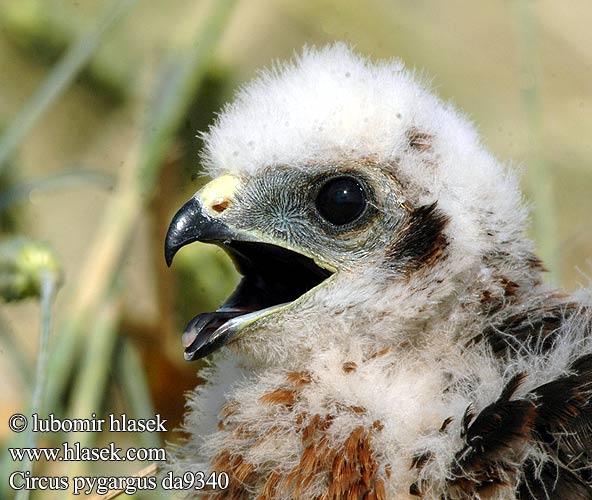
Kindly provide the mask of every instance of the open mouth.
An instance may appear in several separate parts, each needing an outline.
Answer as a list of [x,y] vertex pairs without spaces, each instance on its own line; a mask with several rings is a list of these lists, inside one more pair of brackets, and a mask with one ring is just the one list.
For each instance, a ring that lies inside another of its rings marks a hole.
[[243,276],[236,289],[217,311],[200,314],[191,320],[187,326],[182,338],[185,349],[184,356],[186,360],[196,360],[209,354],[228,342],[236,332],[252,322],[280,309],[295,301],[319,285],[332,275],[331,271],[317,265],[313,259],[281,247],[265,243],[230,240],[219,244],[232,258],[239,272]]

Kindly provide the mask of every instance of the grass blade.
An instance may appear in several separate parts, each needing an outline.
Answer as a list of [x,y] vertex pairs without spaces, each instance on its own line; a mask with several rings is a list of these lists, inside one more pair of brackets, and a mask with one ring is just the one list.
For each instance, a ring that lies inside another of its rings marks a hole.
[[[119,383],[123,390],[124,399],[128,404],[130,408],[132,417],[136,419],[147,419],[154,418],[155,413],[144,368],[136,348],[129,339],[123,339],[123,344],[116,361],[117,365],[117,378]],[[144,447],[153,448],[162,447],[162,441],[158,433],[145,432],[138,435]]]
[[[72,406],[67,413],[69,418],[90,418],[93,413],[98,415],[109,378],[112,367],[117,339],[117,327],[123,303],[121,299],[121,287],[115,285],[110,291],[100,310],[94,320],[94,324],[86,343],[87,347],[80,371],[75,383],[73,390]],[[80,443],[80,447],[89,447],[93,445],[98,436],[98,433],[88,432],[69,437],[68,441]],[[86,467],[90,464],[87,462],[77,462],[72,464],[69,476],[77,476],[86,474]]]
[[80,39],[67,51],[59,62],[54,66],[46,80],[33,96],[27,102],[0,138],[0,172],[6,167],[7,161],[36,122],[72,82],[87,62],[110,28],[125,15],[137,0],[114,0],[106,9],[94,26],[84,32]]
[[208,68],[215,47],[222,34],[237,0],[215,0],[212,13],[206,17],[206,24],[186,50],[179,54],[172,65],[166,65],[161,72],[161,87],[156,94],[158,98],[154,101],[151,107],[152,112],[148,118],[148,125],[144,130],[141,162],[142,166],[139,177],[141,191],[151,190],[157,171],[170,148],[180,124],[196,94]]
[[46,389],[48,406],[53,411],[58,411],[60,397],[69,380],[74,362],[78,354],[82,335],[90,318],[94,316],[119,270],[119,266],[126,253],[129,240],[143,209],[149,200],[160,168],[182,120],[186,110],[198,89],[205,72],[210,57],[224,29],[235,1],[231,0],[221,0],[212,3],[213,12],[207,19],[207,26],[200,31],[190,46],[191,50],[178,59],[176,67],[170,75],[170,81],[155,104],[155,112],[146,124],[144,137],[132,148],[129,159],[124,162],[117,187],[106,211],[80,277],[81,286],[70,309],[69,318],[59,331],[50,363],[52,376]]
[[549,279],[556,285],[559,280],[559,267],[557,250],[555,206],[551,170],[551,166],[544,153],[543,148],[540,85],[542,73],[540,61],[541,54],[537,42],[537,20],[533,9],[537,5],[530,0],[519,0],[516,6],[517,10],[521,74],[521,95],[528,131],[528,149],[527,153],[528,163],[526,171],[526,187],[534,205],[532,217],[533,236],[537,245],[538,253],[549,272]]

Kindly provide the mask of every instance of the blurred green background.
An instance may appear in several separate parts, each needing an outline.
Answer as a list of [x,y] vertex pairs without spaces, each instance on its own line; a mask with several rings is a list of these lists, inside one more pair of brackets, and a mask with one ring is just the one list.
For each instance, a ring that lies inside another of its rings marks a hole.
[[[40,292],[47,260],[33,261],[34,270],[17,267],[31,241],[12,240],[17,234],[50,245],[63,270],[48,276],[60,288],[54,303],[51,292],[44,295],[52,324],[48,366],[36,374],[43,307],[34,297],[0,304],[0,423],[12,414],[34,408],[72,418],[123,412],[136,417],[162,414],[170,431],[166,436],[151,434],[117,436],[117,446],[159,446],[163,439],[175,442],[181,435],[172,431],[181,421],[186,392],[198,382],[199,364],[183,362],[180,334],[187,321],[201,310],[213,309],[229,293],[236,277],[226,258],[208,246],[196,245],[181,251],[172,270],[167,270],[162,253],[164,235],[174,211],[205,182],[200,174],[198,130],[204,130],[233,91],[273,60],[288,58],[305,44],[321,44],[344,39],[374,58],[397,56],[429,78],[439,96],[456,103],[477,125],[487,146],[502,160],[522,168],[524,188],[533,210],[532,236],[551,273],[549,279],[570,290],[589,282],[592,241],[592,66],[591,1],[575,0],[567,4],[550,0],[449,0],[445,1],[393,0],[342,1],[334,0],[0,0],[0,245],[0,287],[5,293],[25,271],[31,273],[30,293]],[[44,463],[35,465],[35,473],[113,475],[135,472],[146,464],[91,463],[70,465]],[[113,435],[40,435],[38,445],[49,446],[69,440],[93,446],[113,440]],[[5,448],[17,438],[4,424],[0,426],[3,474],[22,466],[7,461]],[[50,492],[33,492],[32,497],[51,498]],[[0,498],[10,495],[4,478]],[[137,498],[152,498],[154,494],[142,493]]]

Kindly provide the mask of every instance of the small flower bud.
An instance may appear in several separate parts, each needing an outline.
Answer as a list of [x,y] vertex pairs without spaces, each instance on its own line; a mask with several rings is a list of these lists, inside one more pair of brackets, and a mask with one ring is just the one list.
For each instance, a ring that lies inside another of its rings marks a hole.
[[56,281],[56,287],[62,282],[62,268],[56,254],[47,244],[22,237],[14,237],[0,242],[0,295],[6,302],[22,300],[29,297],[39,297],[41,293],[42,281],[47,274]]

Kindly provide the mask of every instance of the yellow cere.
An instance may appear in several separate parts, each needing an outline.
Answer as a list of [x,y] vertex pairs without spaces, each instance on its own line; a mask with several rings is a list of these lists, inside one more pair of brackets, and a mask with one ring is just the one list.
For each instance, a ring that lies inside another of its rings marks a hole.
[[202,188],[198,194],[198,198],[206,211],[211,215],[215,215],[217,211],[212,208],[217,206],[230,203],[239,186],[240,182],[239,178],[231,175],[223,175],[211,181]]

